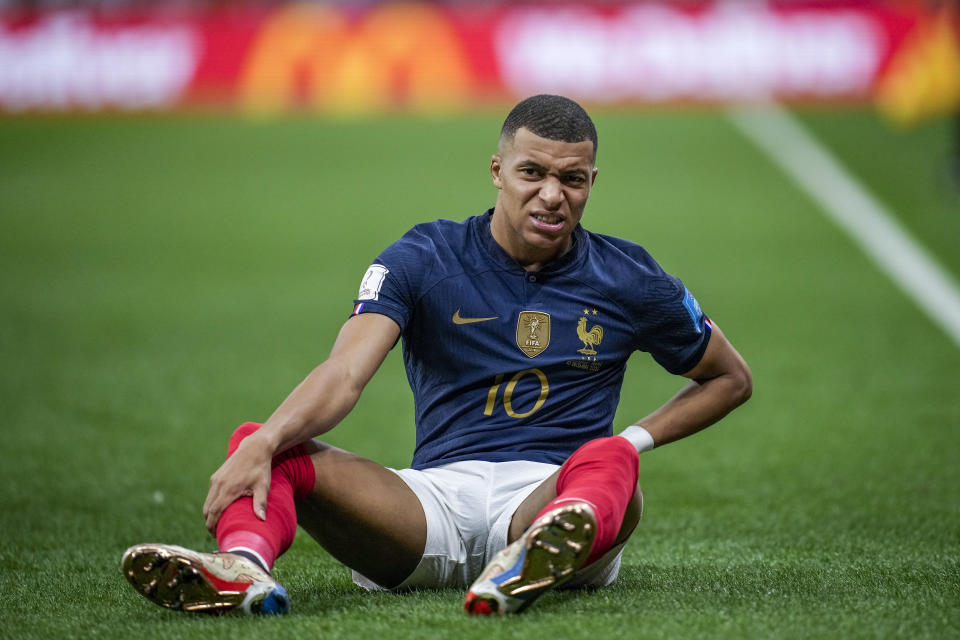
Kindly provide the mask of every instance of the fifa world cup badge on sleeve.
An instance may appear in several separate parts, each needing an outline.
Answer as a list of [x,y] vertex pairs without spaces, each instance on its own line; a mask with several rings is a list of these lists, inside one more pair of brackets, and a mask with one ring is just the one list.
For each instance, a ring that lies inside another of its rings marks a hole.
[[368,269],[363,278],[360,287],[357,300],[378,300],[380,290],[389,271],[385,266],[378,264],[372,264]]

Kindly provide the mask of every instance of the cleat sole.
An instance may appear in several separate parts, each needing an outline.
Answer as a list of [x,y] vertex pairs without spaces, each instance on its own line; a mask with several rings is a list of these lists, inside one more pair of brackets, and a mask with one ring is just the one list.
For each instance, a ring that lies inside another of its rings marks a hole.
[[500,553],[471,587],[465,601],[465,609],[472,615],[489,615],[493,613],[519,613],[531,605],[539,596],[569,579],[584,564],[592,547],[595,535],[594,514],[586,504],[574,503],[559,507],[541,517],[522,537]]
[[172,610],[199,611],[210,613],[219,613],[235,608],[243,602],[245,592],[234,590],[221,590],[207,578],[202,567],[194,567],[190,559],[175,554],[160,546],[143,545],[129,549],[122,558],[123,574],[137,591],[156,604]]

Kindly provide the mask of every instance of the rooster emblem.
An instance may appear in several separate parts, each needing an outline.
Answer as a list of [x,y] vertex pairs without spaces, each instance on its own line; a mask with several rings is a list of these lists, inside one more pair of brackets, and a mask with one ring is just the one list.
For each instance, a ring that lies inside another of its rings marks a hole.
[[596,355],[597,351],[593,348],[601,343],[603,338],[603,328],[597,324],[587,330],[587,317],[581,317],[578,322],[577,329],[577,334],[579,339],[584,345],[583,349],[578,349],[577,352],[585,355]]

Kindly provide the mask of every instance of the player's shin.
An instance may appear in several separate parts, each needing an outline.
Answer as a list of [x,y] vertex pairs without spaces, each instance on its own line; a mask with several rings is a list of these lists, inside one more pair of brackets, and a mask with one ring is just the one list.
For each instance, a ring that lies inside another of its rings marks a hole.
[[636,488],[638,473],[638,454],[633,445],[624,438],[614,437],[595,440],[579,447],[561,468],[556,484],[557,497],[545,506],[520,538],[495,555],[468,591],[463,607],[472,615],[488,615],[494,613],[517,613],[522,611],[543,593],[572,579],[577,571],[602,557],[615,543]]
[[582,566],[587,566],[605,554],[614,544],[621,528],[628,505],[636,490],[639,468],[637,451],[626,439],[619,437],[597,439],[584,444],[571,455],[562,467],[556,483],[557,497],[544,507],[535,520],[565,504],[580,502],[589,504],[596,518],[596,533],[590,553]]
[[[239,498],[225,510],[217,525],[216,534],[219,550],[238,553],[256,561],[269,571],[277,557],[287,550],[295,537],[297,525],[295,499],[306,495],[314,488],[315,472],[312,462],[303,445],[287,450],[273,459],[270,490],[267,500],[266,519],[262,520],[254,514],[252,497]],[[242,439],[255,432],[261,425],[254,423],[245,423],[234,432],[228,448],[228,457],[235,451]]]

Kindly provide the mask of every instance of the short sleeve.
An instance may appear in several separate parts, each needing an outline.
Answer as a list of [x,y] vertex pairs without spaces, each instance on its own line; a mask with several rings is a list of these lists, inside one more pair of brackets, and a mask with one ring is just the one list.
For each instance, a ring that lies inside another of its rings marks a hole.
[[679,279],[662,271],[648,289],[640,315],[637,330],[637,348],[649,352],[660,365],[672,374],[682,374],[696,366],[704,354],[711,333],[711,325],[694,296]]
[[404,330],[410,320],[429,262],[426,258],[430,250],[425,245],[425,238],[413,229],[382,252],[367,269],[360,283],[359,289],[351,316],[363,313],[378,313],[390,317]]

